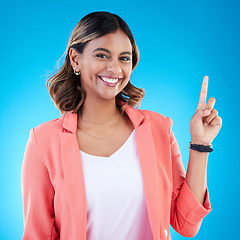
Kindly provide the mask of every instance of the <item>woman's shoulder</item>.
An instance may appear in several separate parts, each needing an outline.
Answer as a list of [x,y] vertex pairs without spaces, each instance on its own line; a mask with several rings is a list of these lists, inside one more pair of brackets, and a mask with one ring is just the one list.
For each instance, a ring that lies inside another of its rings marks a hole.
[[58,118],[47,121],[33,128],[34,134],[38,136],[39,137],[48,138],[53,136],[60,131],[61,131],[63,123],[65,116],[66,115],[63,115]]
[[61,116],[61,117],[45,122],[35,127],[30,130],[28,142],[27,146],[37,146],[37,147],[42,154],[47,152],[51,149],[55,149],[58,148],[60,141],[59,137],[59,133],[62,132],[62,127],[65,116]]
[[139,112],[144,115],[145,120],[150,122],[154,124],[154,123],[167,126],[171,127],[172,125],[172,119],[170,117],[164,116],[164,115],[154,111],[141,109],[138,109]]

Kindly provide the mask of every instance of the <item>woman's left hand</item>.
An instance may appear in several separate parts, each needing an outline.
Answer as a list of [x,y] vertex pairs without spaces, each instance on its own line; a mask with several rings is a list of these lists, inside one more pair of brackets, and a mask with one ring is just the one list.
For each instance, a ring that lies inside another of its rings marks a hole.
[[207,103],[206,102],[207,98],[208,82],[208,76],[205,76],[203,80],[199,101],[196,112],[195,113],[191,119],[190,125],[191,137],[191,143],[196,144],[206,145],[210,145],[215,137],[216,137],[222,125],[222,120],[218,115],[217,109],[213,109],[215,102],[215,98],[210,97]]

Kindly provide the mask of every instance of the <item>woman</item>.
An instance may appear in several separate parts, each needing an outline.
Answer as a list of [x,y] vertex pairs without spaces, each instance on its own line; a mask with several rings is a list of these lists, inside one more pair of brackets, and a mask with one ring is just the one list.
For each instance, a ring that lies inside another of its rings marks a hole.
[[191,120],[191,136],[190,153],[187,174],[185,174],[178,145],[171,129],[172,120],[154,112],[135,109],[140,103],[144,95],[144,90],[130,84],[131,75],[138,62],[139,56],[137,46],[130,30],[125,22],[117,15],[106,12],[94,12],[84,17],[75,27],[69,40],[65,61],[62,67],[48,82],[48,89],[54,102],[63,115],[59,118],[43,124],[31,130],[23,161],[22,176],[24,227],[23,239],[99,240],[126,239],[132,240],[171,239],[169,232],[170,223],[176,231],[185,236],[192,237],[198,232],[202,220],[211,210],[206,182],[206,173],[208,154],[212,150],[211,144],[221,127],[221,119],[213,108],[216,99],[210,98],[206,104],[208,76],[204,77],[197,110]]

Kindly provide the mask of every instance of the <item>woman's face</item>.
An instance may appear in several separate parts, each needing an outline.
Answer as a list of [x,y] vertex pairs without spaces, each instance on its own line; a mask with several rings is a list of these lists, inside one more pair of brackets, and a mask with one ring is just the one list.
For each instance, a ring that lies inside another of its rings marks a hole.
[[129,81],[132,71],[132,46],[130,41],[127,35],[121,30],[117,30],[116,32],[108,34],[99,38],[92,40],[86,45],[82,54],[77,53],[76,60],[81,73],[81,85],[86,94],[86,99],[91,98],[95,100],[99,100],[103,99],[107,100],[114,99],[117,94],[122,91]]

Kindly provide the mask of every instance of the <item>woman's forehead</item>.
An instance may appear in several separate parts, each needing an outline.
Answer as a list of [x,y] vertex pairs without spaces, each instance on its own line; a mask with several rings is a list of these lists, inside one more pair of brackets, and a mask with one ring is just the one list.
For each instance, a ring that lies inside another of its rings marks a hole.
[[132,52],[132,46],[130,40],[126,34],[121,30],[117,30],[116,32],[110,33],[98,38],[91,40],[88,44],[87,43],[86,50],[91,51],[93,52],[94,50],[102,48],[109,50],[111,52],[119,52],[119,53],[128,51]]

